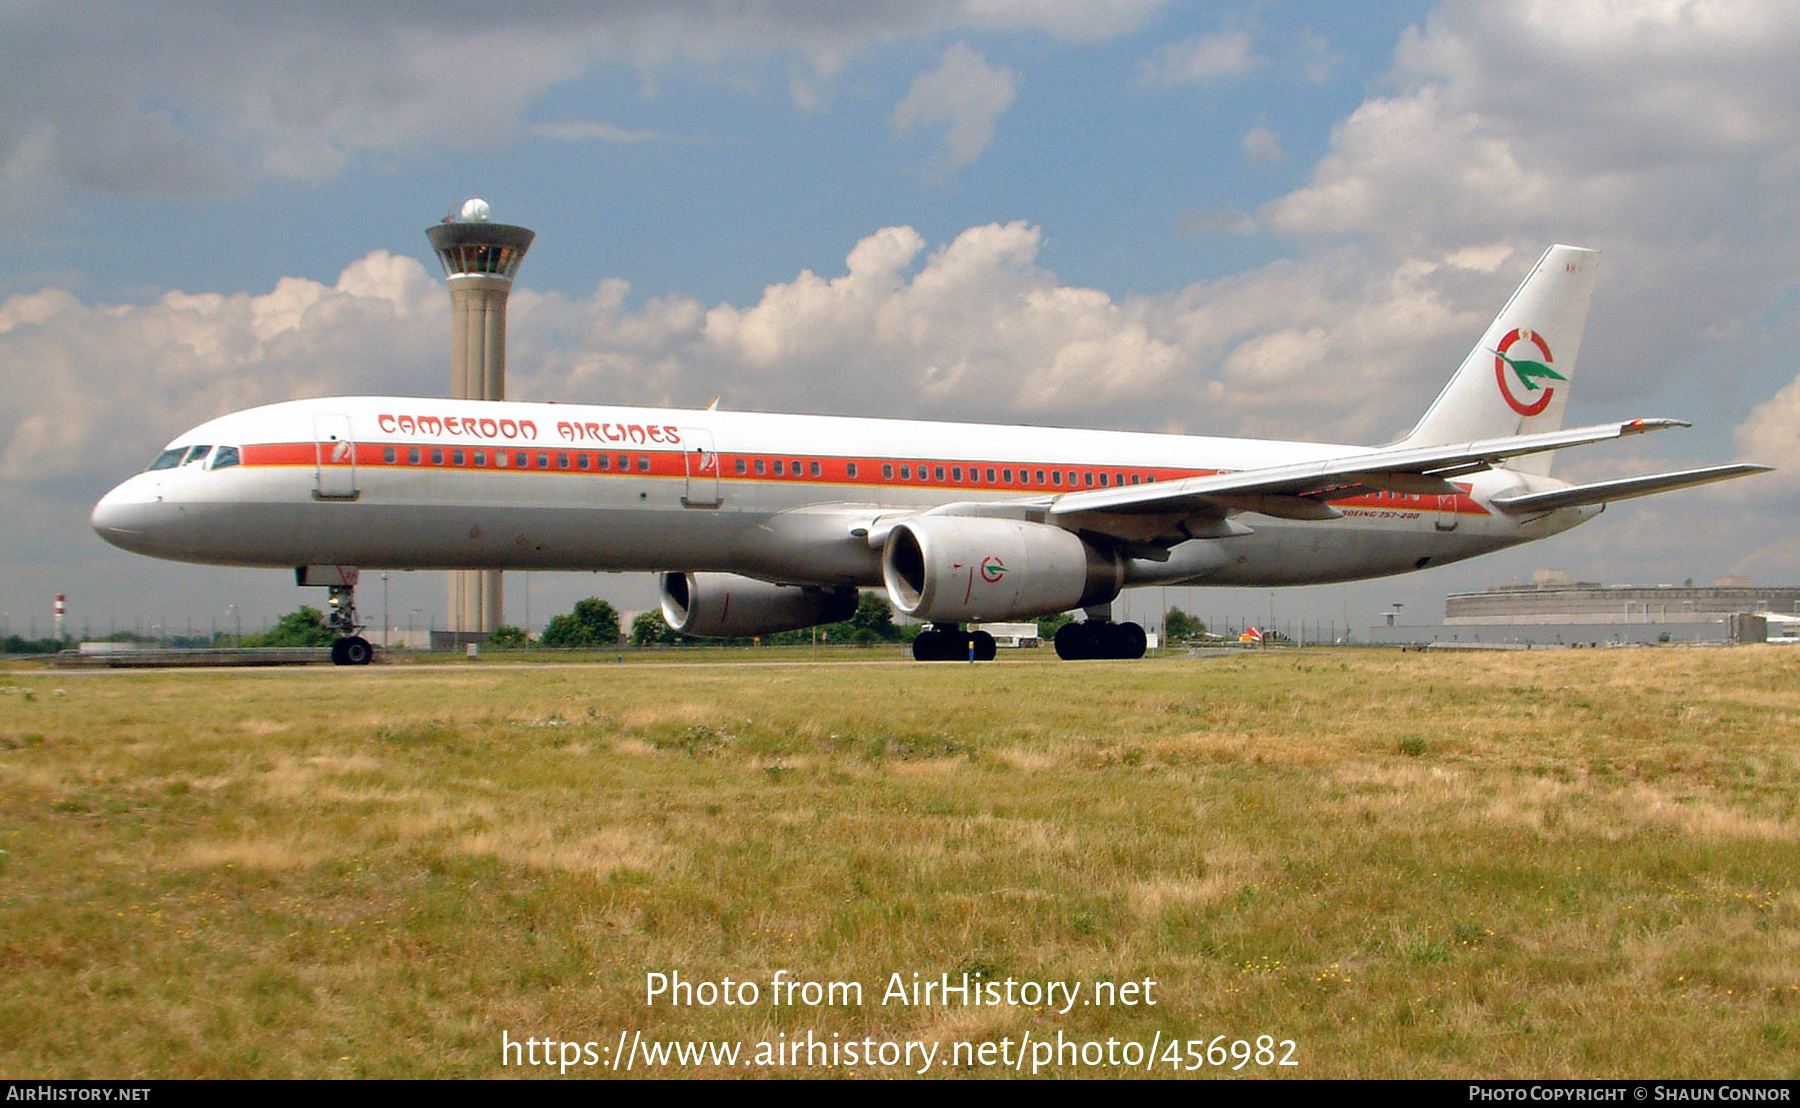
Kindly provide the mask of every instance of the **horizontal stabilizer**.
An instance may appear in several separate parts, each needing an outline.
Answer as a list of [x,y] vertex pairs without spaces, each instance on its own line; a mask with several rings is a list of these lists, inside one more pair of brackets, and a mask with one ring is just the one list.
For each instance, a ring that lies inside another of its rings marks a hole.
[[1765,465],[1738,463],[1581,485],[1552,491],[1495,497],[1492,502],[1495,507],[1511,515],[1520,515],[1591,504],[1599,504],[1649,495],[1769,471],[1773,468]]

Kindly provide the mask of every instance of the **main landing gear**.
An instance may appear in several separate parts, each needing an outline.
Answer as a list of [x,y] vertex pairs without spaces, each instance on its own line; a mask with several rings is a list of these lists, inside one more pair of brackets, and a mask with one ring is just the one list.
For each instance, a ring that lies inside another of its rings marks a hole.
[[962,631],[954,625],[941,625],[935,624],[915,637],[912,648],[915,661],[992,661],[996,655],[996,644],[992,635],[984,631]]
[[1065,624],[1055,635],[1054,645],[1059,658],[1066,660],[1086,660],[1103,659],[1134,660],[1144,657],[1147,647],[1146,634],[1140,625],[1131,622],[1119,623],[1091,617],[1085,621]]
[[296,572],[297,584],[301,586],[324,586],[328,588],[326,627],[340,634],[330,647],[333,664],[343,666],[369,665],[373,657],[373,646],[359,634],[363,627],[357,621],[353,592],[360,572],[356,567],[300,567]]

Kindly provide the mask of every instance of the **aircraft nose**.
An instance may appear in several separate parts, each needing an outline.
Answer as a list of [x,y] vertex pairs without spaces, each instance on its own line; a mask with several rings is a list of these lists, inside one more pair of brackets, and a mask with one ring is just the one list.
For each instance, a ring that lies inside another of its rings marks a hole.
[[141,544],[148,515],[147,505],[136,489],[131,488],[132,482],[126,482],[107,493],[97,504],[92,514],[91,523],[96,532],[109,543],[130,550]]

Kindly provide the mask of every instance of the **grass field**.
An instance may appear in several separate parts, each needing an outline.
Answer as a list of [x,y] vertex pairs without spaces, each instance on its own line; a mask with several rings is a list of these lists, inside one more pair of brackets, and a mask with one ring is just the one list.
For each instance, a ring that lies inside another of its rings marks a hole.
[[[1800,1076],[1800,650],[1755,647],[1444,655],[1328,650],[1060,665],[1040,650],[991,664],[453,666],[221,673],[0,672],[0,1077],[449,1076],[557,1073],[502,1061],[502,1036],[594,1042],[603,1074],[622,1040],[742,1042],[909,1040],[944,1043],[930,1076],[1010,1072],[948,1057],[952,1043],[1138,1042],[1136,1069],[1065,1055],[1044,1074],[1170,1076],[1218,1039],[1214,1060],[1263,1035],[1294,1044],[1287,1069],[1252,1059],[1237,1073],[1288,1076]],[[894,974],[1076,985],[1154,981],[1148,1003],[1041,1007],[881,1003]],[[649,973],[759,984],[756,1005],[645,1004]],[[775,975],[791,980],[861,984],[863,1004],[771,1004]],[[739,1066],[723,1072],[903,1074],[920,1066]],[[722,1072],[712,1061],[648,1067],[634,1049],[633,1073]],[[823,659],[891,657],[845,649]]]

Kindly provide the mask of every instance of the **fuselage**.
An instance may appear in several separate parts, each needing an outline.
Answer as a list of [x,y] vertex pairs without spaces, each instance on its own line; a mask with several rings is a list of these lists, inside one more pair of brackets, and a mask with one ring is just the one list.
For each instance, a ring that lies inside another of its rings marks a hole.
[[[93,512],[94,527],[108,542],[139,553],[180,561],[247,566],[353,565],[365,569],[493,569],[721,571],[790,584],[880,586],[880,551],[859,537],[874,523],[952,503],[1049,500],[1067,493],[1354,455],[1368,447],[1051,428],[752,413],[382,397],[294,400],[228,415],[178,435],[154,463],[107,494]],[[1521,521],[1491,510],[1486,499],[1499,492],[1556,483],[1499,469],[1457,480],[1458,495],[1374,493],[1336,503],[1342,519],[1303,522],[1242,513],[1248,533],[1181,543],[1167,559],[1129,558],[1126,585],[1192,583],[1266,586],[1317,583],[1391,574],[1465,558],[1567,529],[1599,509],[1570,509]]]

